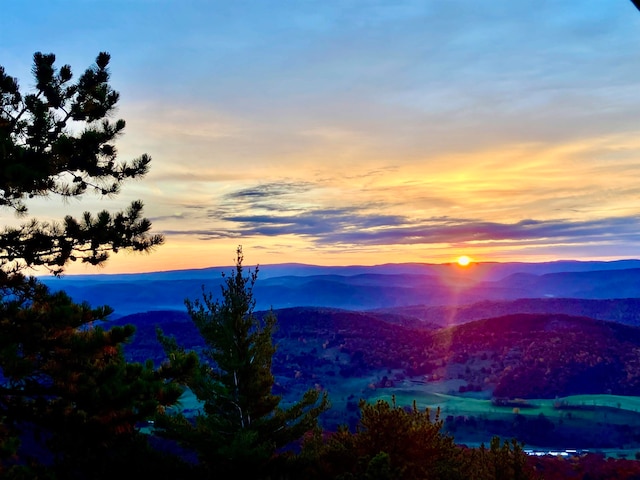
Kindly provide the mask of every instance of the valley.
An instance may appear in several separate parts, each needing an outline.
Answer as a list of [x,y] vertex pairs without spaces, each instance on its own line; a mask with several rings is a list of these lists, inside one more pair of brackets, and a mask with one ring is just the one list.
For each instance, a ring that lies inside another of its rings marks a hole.
[[[330,431],[341,425],[356,426],[359,400],[394,399],[398,404],[439,410],[445,428],[459,443],[471,445],[487,444],[493,435],[520,440],[528,449],[544,451],[586,450],[633,458],[640,449],[640,295],[636,295],[640,270],[604,263],[592,265],[573,262],[571,272],[556,271],[560,265],[478,265],[476,270],[425,266],[422,272],[418,265],[374,267],[370,271],[337,267],[329,271],[298,266],[260,277],[255,288],[259,318],[272,308],[279,321],[274,338],[277,348],[272,367],[276,380],[274,390],[285,404],[311,387],[328,392],[332,407],[322,418],[323,427]],[[155,334],[156,327],[175,337],[180,345],[198,351],[203,345],[181,302],[198,294],[202,287],[215,292],[220,284],[197,271],[190,276],[187,272],[157,274],[155,278],[142,275],[123,279],[66,279],[75,298],[89,301],[97,290],[107,302],[112,291],[115,311],[110,325],[134,324],[138,333],[124,351],[130,360],[160,364],[166,359]],[[198,403],[186,393],[180,406],[188,414],[197,410]]]

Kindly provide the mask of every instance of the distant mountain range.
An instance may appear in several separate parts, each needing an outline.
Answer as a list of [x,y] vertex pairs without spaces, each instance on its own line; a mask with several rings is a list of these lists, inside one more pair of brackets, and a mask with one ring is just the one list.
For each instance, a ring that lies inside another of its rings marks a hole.
[[[460,391],[491,392],[498,396],[543,397],[576,393],[599,393],[640,394],[640,364],[636,359],[640,343],[640,261],[633,260],[617,262],[559,262],[535,264],[477,264],[472,266],[403,264],[368,267],[320,267],[305,265],[277,265],[261,267],[254,291],[258,316],[273,308],[278,318],[277,342],[279,346],[273,369],[284,392],[295,391],[303,374],[308,382],[339,382],[339,378],[365,378],[380,370],[392,369],[401,376],[378,381],[383,385],[397,381],[399,377],[460,382]],[[199,298],[202,287],[217,294],[222,284],[222,273],[232,271],[232,267],[130,275],[93,275],[43,279],[55,289],[63,288],[77,301],[87,301],[94,305],[108,304],[116,309],[113,324],[132,323],[138,328],[133,341],[126,350],[132,360],[161,362],[165,356],[154,334],[157,325],[187,348],[202,349],[201,339],[185,311],[184,298]]]
[[[459,436],[465,424],[471,439],[492,433],[547,445],[617,445],[640,437],[636,429],[624,424],[603,427],[607,414],[620,414],[620,406],[602,412],[597,429],[585,428],[579,417],[591,406],[558,403],[564,410],[555,424],[522,399],[559,398],[575,394],[640,395],[640,260],[612,262],[482,263],[463,268],[457,265],[393,264],[374,266],[326,267],[296,264],[260,266],[254,292],[258,317],[273,309],[278,321],[274,339],[277,349],[273,359],[274,391],[286,402],[300,397],[310,386],[328,391],[334,408],[323,421],[327,428],[354,422],[358,399],[397,394],[425,399],[444,394],[473,400],[494,398],[498,409],[504,400],[508,413],[490,417],[460,415],[447,411],[447,426],[454,425]],[[131,361],[162,363],[167,357],[156,337],[156,327],[175,337],[180,346],[200,352],[205,346],[184,306],[184,299],[200,297],[202,288],[216,295],[223,283],[222,274],[234,270],[230,267],[124,275],[88,275],[41,279],[53,289],[64,289],[77,301],[114,307],[111,325],[134,324],[137,332],[123,350]],[[192,414],[198,403],[185,402],[184,414]],[[514,414],[525,406],[534,412],[528,416]]]
[[[543,263],[477,263],[464,268],[454,264],[391,264],[372,266],[329,267],[299,264],[260,265],[258,280],[254,291],[258,309],[281,308],[301,306],[329,307],[356,310],[390,309],[415,306],[456,308],[481,302],[499,302],[523,299],[567,298],[592,300],[640,298],[640,260],[623,260],[610,262],[589,262],[563,261]],[[77,301],[86,301],[93,305],[109,305],[115,308],[115,317],[150,310],[182,310],[185,299],[200,297],[202,287],[216,294],[222,284],[222,273],[230,272],[233,266],[202,269],[133,274],[68,275],[61,278],[41,277],[42,281],[55,290],[64,289]],[[437,322],[443,323],[441,314]]]
[[640,298],[602,299],[560,298],[523,298],[515,300],[483,300],[472,304],[448,306],[434,306],[420,305],[404,307],[396,307],[374,310],[377,314],[386,313],[398,323],[416,328],[433,329],[434,325],[445,327],[517,313],[532,314],[564,314],[614,322],[627,325],[640,326]]

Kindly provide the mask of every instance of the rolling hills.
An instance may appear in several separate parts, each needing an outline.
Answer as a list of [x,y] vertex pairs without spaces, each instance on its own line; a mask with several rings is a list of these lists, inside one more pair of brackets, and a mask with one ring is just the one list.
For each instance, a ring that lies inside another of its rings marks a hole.
[[568,298],[547,298],[524,298],[513,300],[484,300],[470,304],[452,305],[417,305],[402,307],[395,307],[373,310],[377,313],[386,313],[403,318],[417,326],[422,322],[444,326],[450,326],[465,323],[472,321],[518,313],[543,314],[562,314],[587,317],[630,325],[640,326],[640,298],[594,299]]
[[[297,307],[273,311],[279,319],[275,338],[278,348],[274,361],[274,372],[285,381],[307,375],[321,383],[326,375],[347,377],[367,377],[383,371],[393,371],[396,381],[411,379],[420,382],[436,382],[457,381],[459,392],[474,391],[497,397],[544,398],[589,393],[610,393],[622,395],[640,395],[640,328],[588,318],[557,314],[516,314],[474,321],[445,328],[413,328],[385,315],[312,307]],[[198,350],[202,346],[197,333],[185,312],[159,311],[136,314],[118,319],[115,324],[131,323],[137,326],[137,335],[127,351],[130,358],[139,361],[151,359],[159,364],[165,355],[155,339],[155,327],[160,326],[165,333],[175,336],[181,345]]]
[[[618,395],[640,395],[640,262],[555,262],[547,264],[481,264],[465,269],[452,265],[387,265],[372,267],[319,267],[304,265],[261,266],[254,292],[258,316],[272,308],[279,321],[275,337],[277,348],[272,367],[276,382],[273,391],[285,400],[297,398],[310,386],[328,391],[333,407],[324,421],[328,428],[354,423],[358,398],[390,398],[391,394],[429,404],[444,395],[452,405],[464,405],[464,416],[446,412],[446,428],[456,432],[456,437],[473,441],[494,434],[510,436],[551,446],[599,445],[610,446],[636,441],[636,412],[613,406],[583,413],[579,404],[560,412],[546,407],[513,417],[510,407],[492,407],[488,399],[554,399],[579,394],[614,398]],[[77,300],[86,300],[95,305],[110,304],[116,309],[110,324],[134,323],[138,330],[125,352],[131,360],[162,362],[165,357],[154,333],[157,325],[187,348],[202,349],[202,343],[184,308],[184,299],[199,297],[202,287],[214,293],[220,289],[223,269],[155,273],[151,274],[74,277],[45,280],[56,288],[64,288]],[[475,402],[485,401],[482,413],[474,412]],[[198,407],[187,401],[184,412]],[[543,410],[547,418],[538,417]]]
[[[398,264],[367,267],[323,267],[293,264],[261,267],[254,292],[259,312],[274,308],[279,320],[274,370],[283,392],[305,379],[321,385],[338,384],[336,379],[369,378],[382,387],[407,381],[434,384],[439,382],[455,393],[475,392],[481,395],[530,398],[586,393],[640,394],[638,355],[640,351],[640,262],[634,260],[618,262],[555,262],[539,264],[476,264],[464,269],[455,265]],[[155,338],[156,324],[188,348],[200,348],[198,336],[183,307],[184,299],[198,297],[202,287],[215,293],[221,286],[223,268],[130,275],[96,275],[44,280],[55,288],[65,288],[75,299],[114,306],[113,323],[134,323],[139,331],[126,353],[135,360],[161,362],[164,354]]]

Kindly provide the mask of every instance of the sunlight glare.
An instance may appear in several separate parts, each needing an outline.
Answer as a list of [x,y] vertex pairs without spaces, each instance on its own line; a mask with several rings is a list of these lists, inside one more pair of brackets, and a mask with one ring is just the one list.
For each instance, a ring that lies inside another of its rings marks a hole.
[[468,266],[471,262],[471,258],[465,255],[458,257],[457,261],[458,265],[463,266]]

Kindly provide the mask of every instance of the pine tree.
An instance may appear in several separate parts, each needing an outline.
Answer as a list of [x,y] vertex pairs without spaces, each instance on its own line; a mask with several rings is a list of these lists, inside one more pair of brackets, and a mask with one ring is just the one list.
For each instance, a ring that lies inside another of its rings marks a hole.
[[100,472],[112,470],[117,456],[137,442],[137,424],[154,416],[159,406],[174,404],[182,392],[178,385],[166,382],[162,374],[154,369],[151,363],[144,365],[125,362],[121,344],[133,334],[133,326],[116,327],[106,330],[98,326],[88,326],[86,322],[104,318],[111,310],[105,307],[95,309],[74,303],[64,292],[50,293],[44,285],[31,280],[8,295],[0,296],[0,357],[3,381],[0,387],[0,409],[6,416],[8,426],[21,430],[23,441],[38,444],[50,452],[53,467],[66,478],[81,477],[89,470],[95,478],[99,478]]
[[[134,327],[102,328],[112,309],[75,304],[65,293],[52,293],[34,278],[21,274],[28,267],[41,266],[59,276],[68,262],[77,260],[96,265],[106,261],[110,253],[122,250],[147,251],[162,243],[162,236],[149,234],[151,222],[141,217],[142,203],[137,201],[122,213],[85,213],[79,221],[67,215],[61,223],[42,222],[32,218],[19,227],[6,226],[0,234],[0,413],[3,448],[8,452],[1,461],[25,466],[29,455],[31,465],[50,464],[62,478],[100,478],[118,470],[119,456],[136,445],[146,448],[138,432],[137,423],[154,415],[157,409],[175,402],[182,390],[148,365],[126,363],[121,347],[134,334]],[[109,86],[109,54],[100,52],[95,61],[74,83],[70,66],[56,68],[54,54],[34,54],[35,91],[23,95],[16,80],[0,68],[0,207],[27,218],[29,198],[55,196],[80,198],[90,190],[100,196],[116,195],[123,181],[141,177],[147,172],[150,160],[146,154],[130,162],[118,162],[114,141],[124,128],[124,120],[110,121],[120,95]]]
[[[319,415],[328,408],[327,396],[314,389],[308,390],[300,400],[287,408],[280,407],[281,397],[272,394],[274,379],[271,371],[272,359],[276,350],[272,338],[277,321],[272,311],[262,318],[254,314],[253,288],[258,276],[258,268],[245,277],[242,249],[238,247],[235,268],[230,276],[225,276],[221,300],[215,300],[212,294],[203,291],[202,300],[186,301],[187,310],[200,333],[206,346],[202,361],[185,383],[203,404],[203,411],[192,420],[181,414],[162,415],[156,423],[163,435],[175,439],[185,447],[197,452],[201,462],[209,472],[219,475],[249,476],[255,478],[267,469],[269,461],[277,450],[288,445],[316,427]],[[179,359],[186,353],[175,341],[159,332],[159,337],[171,359]]]
[[[104,52],[97,56],[95,65],[87,69],[74,83],[70,65],[55,68],[55,55],[38,53],[34,54],[35,91],[28,94],[21,93],[18,81],[6,73],[0,65],[0,207],[9,208],[22,217],[29,215],[26,200],[36,197],[60,196],[64,198],[79,197],[90,191],[100,196],[112,196],[118,193],[124,180],[139,178],[147,173],[151,159],[146,153],[135,160],[118,162],[114,142],[125,127],[125,120],[110,121],[120,95],[109,86],[109,54]],[[146,251],[163,242],[162,236],[149,234],[151,222],[141,217],[143,203],[135,200],[127,210],[113,214],[103,211],[96,215],[86,212],[80,220],[67,216],[59,223],[41,222],[34,218],[19,227],[7,227],[0,235],[0,266],[5,270],[27,266],[44,266],[59,275],[67,262],[78,260],[96,265],[106,261],[110,251],[116,252],[123,249]]]

